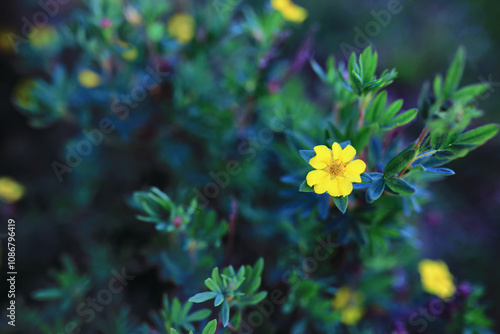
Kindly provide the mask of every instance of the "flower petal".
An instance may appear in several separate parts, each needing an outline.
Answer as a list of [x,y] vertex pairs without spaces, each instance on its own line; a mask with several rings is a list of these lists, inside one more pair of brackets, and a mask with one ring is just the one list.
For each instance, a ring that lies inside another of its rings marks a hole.
[[342,162],[345,163],[352,161],[355,155],[356,155],[356,151],[353,146],[349,145],[348,145],[343,149],[342,154]]
[[323,145],[319,145],[314,147],[314,151],[316,152],[316,156],[315,156],[309,160],[309,164],[314,168],[317,169],[321,169],[326,168],[326,166],[331,163],[330,162],[332,157],[332,153],[328,148],[327,146]]
[[353,188],[352,184],[347,178],[343,177],[339,177],[335,179],[338,179],[339,187],[338,186],[339,190],[341,196],[346,196],[350,194],[352,192]]
[[321,183],[328,181],[329,175],[328,173],[322,170],[314,170],[310,172],[309,172],[306,177],[307,184],[312,187],[313,185]]
[[342,153],[342,149],[338,142],[334,142],[332,146],[333,156],[333,158],[334,160],[341,159]]
[[347,178],[350,182],[354,182],[361,183],[362,181],[360,175],[361,174],[355,174],[349,173],[346,171],[344,171],[344,177]]
[[337,178],[336,178],[332,180],[329,189],[328,187],[328,191],[329,195],[336,197],[342,196],[339,190],[339,184]]
[[331,179],[327,178],[325,182],[319,183],[315,185],[314,186],[314,192],[318,194],[322,194],[326,192],[329,188],[332,182]]
[[363,161],[359,159],[357,159],[347,164],[346,169],[345,167],[345,172],[349,174],[356,174],[358,175],[364,172],[366,168],[366,163]]

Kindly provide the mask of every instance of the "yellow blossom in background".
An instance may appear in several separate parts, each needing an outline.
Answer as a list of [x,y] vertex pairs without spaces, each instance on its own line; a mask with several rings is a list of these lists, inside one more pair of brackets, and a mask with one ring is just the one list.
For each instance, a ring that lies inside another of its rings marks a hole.
[[10,35],[15,33],[12,29],[4,27],[0,28],[0,52],[5,53],[5,54],[12,53],[14,50],[12,44]]
[[195,34],[195,22],[194,18],[190,15],[186,13],[178,13],[173,16],[167,23],[167,30],[169,34],[173,37],[181,44],[185,44],[192,40]]
[[276,10],[280,12],[286,20],[296,23],[302,23],[307,17],[308,13],[306,9],[297,5],[289,0],[271,0],[271,6]]
[[41,49],[55,45],[58,43],[58,39],[59,37],[57,31],[54,27],[50,26],[43,26],[41,27],[36,27],[32,30],[28,36],[28,39],[31,46],[36,49]]
[[309,163],[315,170],[308,173],[306,177],[307,184],[311,187],[314,187],[314,193],[321,194],[327,192],[332,196],[336,197],[349,195],[353,189],[352,182],[361,182],[360,175],[366,170],[366,163],[359,159],[353,160],[356,153],[356,151],[351,145],[347,145],[342,151],[340,144],[336,142],[332,144],[332,151],[325,145],[314,146],[314,150],[317,155],[310,159]]
[[453,277],[449,271],[448,266],[442,261],[436,261],[425,259],[418,263],[418,269],[421,276],[422,288],[427,292],[435,295],[443,299],[447,299],[454,295],[456,288],[453,281]]
[[135,26],[136,26],[140,25],[143,21],[142,15],[138,12],[136,8],[130,5],[127,5],[124,9],[124,16],[127,21],[131,24]]
[[341,322],[346,325],[351,326],[357,324],[362,317],[364,313],[364,309],[363,305],[364,297],[362,293],[353,290],[347,286],[342,286],[337,292],[332,302],[333,309],[341,313]]
[[13,102],[18,106],[23,109],[30,110],[35,104],[35,100],[32,94],[32,91],[35,85],[35,81],[31,79],[25,79],[16,84],[13,90]]
[[8,203],[12,203],[16,202],[22,198],[25,192],[25,188],[20,184],[11,178],[5,176],[0,178],[0,197],[3,201]]
[[83,70],[78,73],[78,80],[82,86],[86,87],[87,88],[93,88],[99,85],[100,85],[101,81],[100,76],[95,72],[91,70],[85,69],[87,70]]
[[125,60],[130,61],[134,61],[138,56],[138,50],[133,44],[118,40],[118,45],[125,50],[121,51],[121,55]]

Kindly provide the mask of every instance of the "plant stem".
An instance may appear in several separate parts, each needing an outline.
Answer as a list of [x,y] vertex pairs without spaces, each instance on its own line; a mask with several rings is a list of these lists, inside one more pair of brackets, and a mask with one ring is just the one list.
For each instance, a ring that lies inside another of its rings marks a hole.
[[415,151],[416,150],[418,149],[428,133],[428,129],[425,126],[421,133],[417,140],[417,141],[414,146]]
[[[426,127],[425,126],[418,138],[414,146],[414,150],[416,150],[417,151],[420,147],[423,141],[428,133],[428,128]],[[397,177],[401,177],[406,171],[413,162],[418,159],[424,156],[435,153],[436,151],[432,152],[429,152],[426,154],[418,156],[412,159],[405,167],[402,171],[397,174]]]

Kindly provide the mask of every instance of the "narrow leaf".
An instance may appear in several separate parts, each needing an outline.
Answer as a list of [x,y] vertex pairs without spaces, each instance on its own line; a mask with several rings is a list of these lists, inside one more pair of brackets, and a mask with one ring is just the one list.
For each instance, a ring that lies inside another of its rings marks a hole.
[[348,196],[341,196],[339,197],[333,197],[333,200],[338,209],[339,209],[344,215],[346,211],[348,206]]
[[415,193],[415,190],[413,186],[412,186],[404,180],[394,177],[390,177],[385,180],[388,187],[395,192],[400,194],[403,195],[409,195]]
[[415,156],[416,151],[412,149],[410,150],[404,150],[390,160],[385,167],[383,171],[384,177],[392,176],[399,172],[403,170],[404,167],[410,163]]

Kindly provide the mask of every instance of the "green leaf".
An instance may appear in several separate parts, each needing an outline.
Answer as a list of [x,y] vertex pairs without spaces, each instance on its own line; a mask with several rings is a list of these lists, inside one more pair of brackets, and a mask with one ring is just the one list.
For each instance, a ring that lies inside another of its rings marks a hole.
[[475,98],[483,94],[489,87],[490,86],[486,83],[481,83],[479,84],[475,84],[464,87],[452,94],[451,99],[455,101],[458,101],[462,103],[467,103],[474,99]]
[[367,109],[365,117],[366,121],[370,124],[378,121],[381,117],[384,111],[387,100],[387,92],[384,90],[375,97],[372,102],[369,108]]
[[465,49],[462,47],[460,47],[457,52],[453,61],[447,73],[444,86],[444,99],[449,98],[451,94],[455,92],[459,85],[462,78],[463,73],[465,65]]
[[179,334],[178,331],[177,331],[173,328],[170,329],[170,334]]
[[447,168],[433,168],[425,167],[421,165],[418,166],[423,168],[422,169],[426,172],[443,175],[453,175],[456,173],[452,170]]
[[384,190],[385,186],[385,182],[383,178],[381,178],[374,181],[366,193],[366,200],[369,204],[373,202],[381,196]]
[[299,188],[299,192],[314,192],[314,191],[313,187],[311,187],[308,185],[306,180],[304,180],[301,184]]
[[499,126],[495,124],[488,124],[469,131],[459,136],[456,142],[459,144],[474,145],[481,145],[485,143],[485,142],[493,137],[497,134],[499,130]]
[[214,301],[214,306],[216,307],[220,305],[223,301],[224,299],[224,295],[223,295],[219,293],[216,297]]
[[395,192],[400,194],[403,195],[409,195],[415,193],[415,188],[408,183],[406,181],[396,177],[390,177],[385,179],[385,181],[388,187]]
[[451,151],[445,150],[441,150],[436,153],[436,157],[439,159],[446,159],[455,155],[456,153]]
[[207,292],[199,293],[189,299],[190,302],[199,303],[204,302],[211,299],[215,298],[218,294],[217,292],[214,292],[210,291],[212,292]]
[[324,83],[328,82],[326,73],[324,71],[321,67],[315,60],[311,60],[310,63],[313,70]]
[[225,327],[228,325],[229,319],[229,305],[226,299],[225,298],[222,304],[221,317],[223,326]]
[[382,117],[380,121],[380,123],[385,124],[391,121],[391,120],[401,109],[403,105],[403,101],[404,100],[401,99],[394,101],[384,112]]
[[440,129],[434,129],[436,130],[432,131],[430,136],[431,146],[433,149],[437,150],[443,146],[447,134],[444,130]]
[[299,151],[303,159],[308,163],[309,163],[309,160],[316,155],[316,152],[313,150],[301,150]]
[[412,149],[408,150],[404,150],[390,160],[385,167],[383,171],[384,177],[392,176],[401,171],[410,163],[415,156],[416,151]]
[[63,295],[61,290],[57,288],[46,288],[48,289],[43,289],[35,291],[32,293],[32,297],[37,300],[45,301],[46,300],[56,300],[62,298]]
[[443,99],[442,94],[442,81],[443,79],[441,75],[437,75],[434,80],[433,85],[434,92],[436,99],[441,100]]
[[344,215],[346,211],[348,206],[348,196],[341,196],[339,197],[332,197],[335,204],[340,211],[341,211]]
[[212,278],[209,278],[204,281],[206,282],[204,282],[208,289],[212,290],[212,291],[220,293],[221,291],[220,287],[216,285]]
[[362,182],[363,183],[369,183],[373,181],[373,180],[370,175],[364,172],[360,175]]
[[262,291],[258,293],[244,298],[243,300],[242,298],[242,304],[247,305],[255,305],[259,303],[263,300],[264,300],[267,295],[267,291]]
[[390,130],[396,127],[405,125],[410,122],[416,117],[418,113],[418,109],[411,109],[398,115],[391,120],[389,124],[382,126],[381,129],[386,130]]
[[211,311],[207,309],[202,309],[197,311],[196,311],[188,315],[186,319],[189,322],[193,322],[200,321],[208,317],[211,313]]
[[366,146],[367,145],[370,138],[372,127],[362,127],[356,134],[354,137],[352,142],[353,142],[352,146],[354,147],[357,152],[361,152]]
[[216,332],[217,326],[217,320],[215,319],[213,319],[206,325],[202,332],[202,334],[213,334]]

